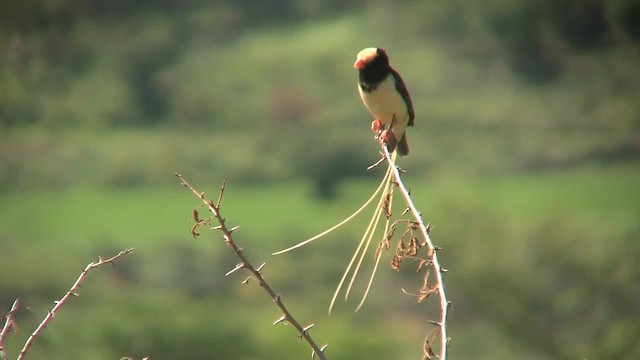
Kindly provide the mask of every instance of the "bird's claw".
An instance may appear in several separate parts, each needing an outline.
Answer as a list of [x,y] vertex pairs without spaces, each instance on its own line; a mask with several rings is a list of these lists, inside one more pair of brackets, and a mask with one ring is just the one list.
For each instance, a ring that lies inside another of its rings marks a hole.
[[378,135],[383,131],[385,127],[381,120],[377,119],[371,123],[371,129],[374,133]]
[[386,130],[382,130],[380,134],[378,139],[381,145],[386,145],[387,149],[391,152],[396,148],[397,142],[395,135],[391,129],[384,129]]

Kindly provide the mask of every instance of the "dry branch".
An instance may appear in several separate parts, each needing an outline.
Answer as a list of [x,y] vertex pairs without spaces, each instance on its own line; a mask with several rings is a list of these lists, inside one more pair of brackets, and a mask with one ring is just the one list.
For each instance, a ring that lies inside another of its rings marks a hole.
[[11,329],[17,330],[17,324],[15,320],[14,315],[18,308],[20,302],[17,298],[12,305],[11,309],[9,311],[5,316],[5,322],[0,332],[0,359],[4,360],[8,358],[4,347],[4,340],[6,336],[7,336]]
[[[440,266],[437,255],[438,248],[433,244],[429,234],[429,227],[425,225],[420,212],[416,208],[407,189],[402,181],[398,167],[395,164],[386,146],[382,146],[384,156],[392,170],[396,185],[401,191],[409,209],[415,220],[424,239],[424,243],[428,249],[430,264],[434,270],[437,290],[440,302],[440,317],[439,321],[433,323],[439,327],[440,345],[439,359],[446,360],[449,340],[447,333],[446,322],[450,304],[446,296],[443,277],[445,270]],[[431,336],[427,336],[424,347],[425,349],[424,354],[425,358],[431,358],[432,352],[429,340]]]
[[[425,225],[420,213],[414,204],[400,176],[402,172],[395,164],[395,154],[391,155],[386,147],[382,145],[382,158],[367,169],[371,169],[387,161],[388,168],[380,184],[367,201],[348,217],[329,229],[319,234],[273,254],[274,255],[282,254],[306,245],[326,235],[349,221],[359,214],[380,194],[380,198],[373,215],[345,271],[336,288],[329,307],[329,313],[334,305],[338,295],[350,274],[351,278],[347,285],[344,299],[348,297],[363,260],[366,252],[370,245],[378,224],[384,214],[384,222],[383,237],[375,249],[374,264],[366,289],[356,311],[362,306],[369,292],[381,258],[381,253],[389,249],[391,240],[396,232],[397,226],[400,222],[406,223],[407,228],[400,238],[396,248],[396,253],[391,262],[391,266],[394,270],[398,270],[403,259],[410,258],[418,261],[417,273],[424,269],[423,283],[418,294],[412,294],[402,289],[404,293],[416,297],[419,303],[432,294],[437,293],[440,301],[440,320],[428,322],[438,327],[434,331],[430,332],[423,342],[424,358],[429,359],[436,355],[432,347],[433,341],[440,335],[440,351],[437,356],[441,359],[446,359],[448,343],[450,339],[447,335],[446,322],[450,303],[447,299],[444,286],[443,275],[447,271],[440,266],[437,255],[438,248],[433,243],[429,235],[430,224]],[[391,222],[392,215],[391,211],[394,189],[400,189],[407,205],[401,216],[410,213],[415,220],[402,219]],[[417,256],[422,247],[426,248],[426,257]],[[435,273],[435,284],[429,284],[430,273]],[[425,239],[420,242],[419,237]]]
[[[186,187],[198,197],[212,213],[219,225],[211,228],[215,230],[220,230],[223,234],[223,238],[227,244],[234,252],[241,261],[231,270],[225,275],[229,275],[241,269],[245,269],[249,271],[257,281],[260,286],[265,290],[276,304],[282,313],[282,316],[273,323],[273,325],[286,321],[292,325],[309,345],[312,349],[312,357],[316,356],[322,360],[326,360],[324,352],[327,346],[319,347],[310,335],[309,331],[315,324],[303,326],[297,321],[284,304],[280,295],[275,292],[267,282],[262,275],[262,270],[266,264],[262,263],[257,269],[247,260],[241,248],[237,245],[233,239],[232,234],[238,227],[228,228],[225,220],[220,213],[223,195],[226,187],[226,178],[222,185],[217,202],[215,204],[206,198],[203,192],[198,191],[188,183],[186,179],[179,173],[174,173],[180,180],[182,185]],[[197,236],[197,228],[209,222],[198,218],[197,212],[193,212],[196,223],[192,230],[192,235]]]
[[85,267],[73,285],[61,299],[54,302],[55,306],[50,310],[39,325],[29,337],[25,343],[18,357],[18,360],[23,360],[36,339],[46,327],[51,320],[68,300],[73,296],[78,296],[78,290],[87,276],[88,272],[98,267],[109,263],[113,264],[119,258],[134,251],[132,247],[119,252],[117,255],[107,259],[100,257],[97,262],[92,262]]

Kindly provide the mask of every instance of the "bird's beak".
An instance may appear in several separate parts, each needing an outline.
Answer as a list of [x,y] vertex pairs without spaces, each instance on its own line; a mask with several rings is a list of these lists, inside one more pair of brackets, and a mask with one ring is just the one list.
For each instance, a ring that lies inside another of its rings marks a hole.
[[361,69],[363,67],[364,63],[362,59],[357,59],[357,60],[354,64],[354,68],[359,69]]

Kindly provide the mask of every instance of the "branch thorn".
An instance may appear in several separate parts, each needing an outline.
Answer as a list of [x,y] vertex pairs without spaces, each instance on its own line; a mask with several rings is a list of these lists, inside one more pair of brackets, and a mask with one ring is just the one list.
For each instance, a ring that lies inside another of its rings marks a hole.
[[286,321],[286,317],[287,316],[283,315],[282,316],[275,321],[274,321],[272,325],[276,325],[285,321]]

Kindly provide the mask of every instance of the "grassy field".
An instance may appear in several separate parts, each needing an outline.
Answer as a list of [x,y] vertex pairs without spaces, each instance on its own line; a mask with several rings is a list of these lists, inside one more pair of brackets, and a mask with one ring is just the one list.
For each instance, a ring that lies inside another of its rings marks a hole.
[[[448,277],[450,294],[459,304],[451,323],[460,358],[514,358],[536,354],[519,345],[501,346],[499,352],[485,357],[473,353],[481,344],[504,342],[504,334],[480,315],[470,315],[465,285],[475,274],[492,269],[506,270],[528,282],[535,276],[536,259],[549,247],[570,258],[597,265],[617,255],[621,263],[626,261],[625,239],[637,236],[640,213],[640,167],[636,163],[607,166],[593,166],[555,172],[506,176],[466,178],[405,176],[405,180],[425,218],[436,226],[432,234],[436,242],[444,248],[442,256],[445,265],[453,273]],[[86,299],[96,302],[94,313],[82,315],[86,322],[93,316],[107,322],[113,309],[109,304],[124,301],[129,296],[144,298],[157,294],[162,297],[160,308],[188,301],[204,287],[214,303],[225,304],[231,300],[250,314],[243,318],[254,326],[260,312],[274,313],[257,288],[241,291],[219,275],[234,264],[220,241],[205,230],[198,241],[192,240],[188,232],[190,210],[199,203],[197,199],[176,182],[176,186],[111,190],[87,188],[61,191],[15,192],[0,195],[0,235],[5,251],[0,252],[0,262],[13,268],[21,277],[5,277],[1,285],[18,293],[38,289],[35,304],[63,293],[79,267],[98,255],[108,255],[120,248],[135,246],[137,251],[130,260],[136,265],[123,265],[124,270],[136,273],[125,294],[98,295],[97,286],[123,290],[105,275],[98,276]],[[379,326],[390,342],[372,347],[377,353],[394,352],[399,343],[407,349],[402,358],[410,359],[424,332],[424,325],[412,315],[406,299],[387,290],[397,288],[397,282],[416,286],[410,272],[399,279],[387,271],[382,273],[363,312],[383,314],[362,323],[364,317],[349,326],[343,322],[352,305],[338,305],[338,319],[323,316],[333,287],[367,221],[366,215],[308,249],[272,259],[268,254],[312,235],[341,220],[362,203],[378,184],[372,179],[346,181],[333,201],[315,199],[311,186],[302,182],[256,186],[229,184],[224,199],[224,213],[230,223],[242,225],[237,237],[252,259],[268,259],[271,278],[285,294],[293,295],[292,304],[308,317],[324,319],[328,327],[348,332],[351,340],[334,340],[334,344],[365,344],[369,326]],[[55,336],[55,354],[68,354],[62,348],[75,333],[68,325],[61,325]],[[383,329],[389,317],[415,335],[400,339]],[[195,185],[215,199],[220,182]],[[65,310],[75,320],[87,308],[85,303]],[[224,326],[216,336],[224,338],[237,331]],[[149,332],[154,326],[143,327],[140,323],[127,331]],[[306,274],[307,280],[302,282],[290,272],[292,268]],[[133,343],[124,348],[145,351],[145,346]],[[267,336],[274,342],[283,342],[283,334]],[[324,328],[319,334],[332,338],[335,333]],[[36,264],[31,258],[34,253],[42,257]],[[389,304],[397,304],[399,311],[390,311]],[[195,328],[200,326],[193,320],[184,320]],[[94,340],[107,335],[99,333],[89,337]],[[266,333],[256,329],[260,338]]]
[[[412,190],[416,203],[421,204],[426,218],[439,226],[458,223],[451,212],[454,204],[464,199],[468,208],[480,207],[487,211],[495,212],[506,224],[523,225],[544,217],[571,216],[584,225],[591,223],[607,224],[609,229],[628,229],[636,224],[640,214],[640,167],[634,163],[610,166],[594,166],[571,170],[530,175],[516,175],[500,177],[456,178],[413,178],[408,173],[406,183]],[[181,187],[176,179],[175,187],[145,187],[121,189],[85,188],[56,191],[33,191],[0,193],[0,235],[30,246],[83,246],[106,240],[118,246],[136,246],[166,238],[182,237],[188,234],[191,209],[198,205],[197,199],[189,192]],[[252,237],[260,236],[264,242],[278,244],[283,233],[298,232],[310,235],[327,227],[346,216],[366,200],[377,184],[376,180],[349,180],[340,188],[338,197],[331,202],[314,198],[310,185],[302,182],[253,186],[229,183],[224,200],[224,210],[230,220],[243,226],[243,231]],[[194,185],[212,197],[216,197],[222,178],[217,182]]]
[[[132,246],[137,251],[111,268],[92,273],[77,299],[64,309],[30,353],[33,358],[112,359],[128,355],[138,358],[286,359],[307,356],[307,348],[287,327],[271,327],[277,311],[258,286],[241,286],[244,275],[222,276],[237,264],[218,234],[203,228],[197,240],[189,234],[192,210],[208,213],[192,193],[180,186],[172,171],[181,171],[193,185],[215,200],[224,176],[229,179],[222,212],[230,225],[240,225],[235,238],[253,262],[268,262],[264,273],[304,322],[318,322],[313,331],[321,342],[330,342],[330,359],[415,359],[439,307],[434,296],[419,304],[401,292],[420,287],[410,260],[399,273],[390,270],[387,253],[365,307],[357,315],[352,312],[367,280],[362,276],[347,304],[339,300],[331,318],[325,313],[336,284],[366,226],[372,208],[346,226],[308,247],[275,258],[269,254],[305,239],[342,220],[363,203],[378,184],[381,168],[367,174],[364,168],[377,158],[378,145],[369,129],[371,119],[358,98],[353,62],[357,51],[367,46],[385,47],[410,90],[417,121],[409,133],[412,155],[401,160],[405,180],[425,220],[431,222],[453,307],[450,320],[451,359],[640,359],[640,282],[640,180],[639,143],[640,54],[636,3],[630,0],[579,2],[496,1],[404,2],[282,1],[268,5],[251,2],[82,2],[60,0],[50,7],[26,6],[10,0],[5,14],[16,14],[0,26],[0,39],[7,39],[6,61],[0,61],[0,275],[0,316],[18,295],[24,302],[19,317],[20,333],[7,344],[11,355],[56,298],[62,296],[87,262]],[[369,273],[374,256],[366,256],[362,272]],[[405,210],[397,197],[394,215]]]

